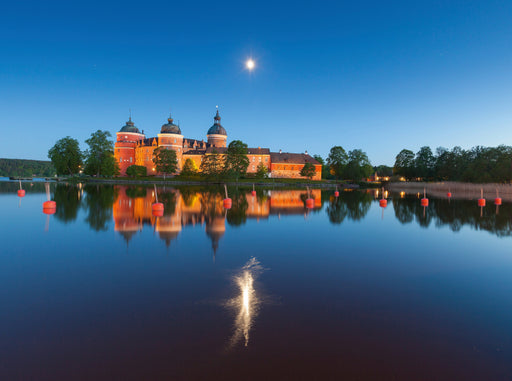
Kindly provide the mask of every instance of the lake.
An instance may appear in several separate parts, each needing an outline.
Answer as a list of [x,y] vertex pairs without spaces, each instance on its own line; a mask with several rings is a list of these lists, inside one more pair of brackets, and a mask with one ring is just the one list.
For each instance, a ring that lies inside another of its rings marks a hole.
[[[49,197],[58,204],[55,213],[43,214],[42,203],[48,199],[44,183],[22,183],[27,196],[17,197],[18,182],[1,181],[0,206],[3,210],[0,267],[0,378],[8,380],[92,379],[96,380],[263,379],[419,379],[512,380],[512,204],[477,206],[476,200],[431,198],[428,207],[422,207],[417,194],[389,193],[387,208],[379,207],[377,191],[341,191],[337,198],[332,190],[264,189],[227,188],[233,206],[228,210],[223,207],[224,189],[220,187],[158,187],[134,186],[49,184]],[[164,205],[163,216],[154,216],[151,208],[156,199]],[[307,198],[313,198],[313,208],[305,208]]]

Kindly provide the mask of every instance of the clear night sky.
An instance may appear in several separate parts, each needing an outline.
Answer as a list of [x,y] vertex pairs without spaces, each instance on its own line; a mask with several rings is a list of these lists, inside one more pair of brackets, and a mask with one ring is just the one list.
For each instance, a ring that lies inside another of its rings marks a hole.
[[[114,134],[125,124],[131,107],[133,122],[149,136],[156,136],[171,111],[186,138],[205,139],[218,104],[229,140],[240,139],[252,146],[326,156],[333,145],[342,145],[347,151],[358,147],[367,152],[372,164],[393,164],[396,155],[403,147],[417,151],[422,145],[469,148],[476,145],[493,146],[512,143],[512,1],[292,1],[217,2],[187,1],[127,1],[122,4],[91,1],[68,2],[11,1],[2,5],[0,15],[0,120],[1,126],[0,157],[47,160],[47,150],[60,138],[69,135],[78,139],[83,149],[90,134],[98,129],[107,130]],[[253,56],[257,66],[252,73],[244,69],[244,60]]]

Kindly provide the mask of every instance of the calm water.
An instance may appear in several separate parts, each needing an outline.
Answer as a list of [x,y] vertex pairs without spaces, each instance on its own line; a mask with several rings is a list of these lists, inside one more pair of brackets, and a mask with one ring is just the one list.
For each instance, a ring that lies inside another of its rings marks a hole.
[[55,215],[42,214],[42,203],[47,200],[43,183],[23,184],[28,194],[21,200],[16,196],[17,183],[0,182],[2,246],[0,261],[0,379],[19,380],[80,379],[430,379],[512,379],[512,204],[479,208],[474,200],[432,200],[425,210],[416,196],[389,195],[388,208],[380,208],[373,192],[342,192],[337,200],[331,191],[312,191],[315,208],[305,209],[306,190],[260,190],[253,197],[249,189],[228,189],[234,205],[228,212],[223,207],[223,188],[158,188],[158,199],[166,206],[163,217],[153,217],[151,207],[155,197],[152,187],[51,185],[51,198],[58,203]]

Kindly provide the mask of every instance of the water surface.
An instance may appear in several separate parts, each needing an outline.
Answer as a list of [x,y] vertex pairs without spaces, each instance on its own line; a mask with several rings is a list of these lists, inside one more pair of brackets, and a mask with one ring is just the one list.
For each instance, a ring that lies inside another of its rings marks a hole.
[[[387,208],[381,209],[373,191],[345,191],[336,199],[332,191],[267,189],[252,195],[250,189],[228,189],[233,205],[230,210],[223,209],[223,188],[159,187],[156,195],[165,208],[163,216],[154,216],[151,207],[156,198],[153,187],[51,185],[50,198],[57,202],[56,214],[43,214],[42,204],[47,198],[43,183],[22,183],[28,194],[21,200],[16,196],[17,182],[0,182],[0,206],[3,210],[0,267],[0,379],[496,379],[512,379],[512,204],[479,208],[474,200],[431,199],[428,208],[421,207],[417,196],[389,195]],[[307,197],[314,198],[314,209],[304,207]]]

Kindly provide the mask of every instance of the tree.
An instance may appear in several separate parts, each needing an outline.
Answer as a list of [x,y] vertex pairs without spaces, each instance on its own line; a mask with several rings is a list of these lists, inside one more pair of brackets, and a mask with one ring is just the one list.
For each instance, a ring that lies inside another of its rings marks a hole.
[[58,175],[73,175],[79,173],[82,162],[82,154],[79,148],[79,144],[77,140],[68,136],[57,141],[53,147],[48,152],[48,156],[52,162],[52,163],[55,168]]
[[247,144],[246,144],[239,140],[234,140],[229,144],[226,152],[225,161],[225,170],[228,175],[236,178],[236,181],[240,177],[245,175],[249,164],[248,151]]
[[319,155],[313,155],[313,158],[319,162],[322,166],[322,169],[321,178],[325,179],[330,178],[331,178],[330,173],[330,169],[328,165],[326,165],[325,160]]
[[157,147],[153,152],[153,162],[158,173],[163,173],[165,181],[165,175],[175,173],[178,167],[178,163],[177,158],[176,151],[171,149],[167,149],[164,147]]
[[371,166],[370,162],[366,153],[359,149],[355,149],[350,151],[348,157],[348,162],[346,166],[345,165],[344,177],[356,181],[369,177],[373,171],[373,167]]
[[415,164],[415,176],[420,177],[426,179],[433,177],[435,164],[435,159],[429,146],[424,146],[417,152],[414,164]]
[[143,177],[147,176],[147,168],[144,166],[134,165],[132,165],[128,167],[126,171],[126,175],[132,177]]
[[396,156],[393,170],[396,175],[404,176],[406,178],[412,178],[414,174],[414,154],[411,150],[404,149]]
[[112,176],[119,173],[119,167],[114,157],[113,146],[113,141],[109,139],[111,136],[110,132],[98,130],[95,133],[91,134],[91,137],[85,141],[89,145],[89,149],[85,153],[86,160],[85,171],[86,174],[94,175]]
[[335,146],[331,148],[329,155],[327,159],[327,164],[330,169],[330,173],[338,179],[342,178],[343,172],[345,167],[348,162],[348,156],[345,150],[340,146]]
[[267,178],[268,176],[268,169],[266,165],[262,163],[259,163],[256,173],[256,178],[261,178],[259,179]]
[[210,154],[205,154],[200,168],[203,174],[208,177],[218,178],[222,173],[224,169],[224,161],[220,154],[214,149]]
[[188,158],[187,158],[180,173],[183,176],[192,176],[197,174],[198,170],[198,169],[195,163],[192,159]]
[[309,178],[311,180],[316,173],[315,167],[312,163],[308,162],[301,168],[300,174],[301,176]]

